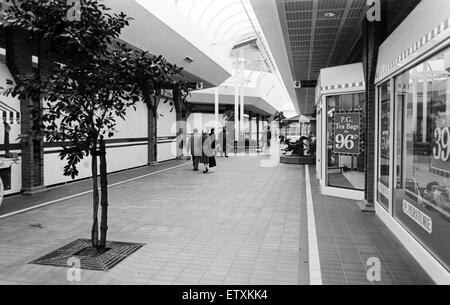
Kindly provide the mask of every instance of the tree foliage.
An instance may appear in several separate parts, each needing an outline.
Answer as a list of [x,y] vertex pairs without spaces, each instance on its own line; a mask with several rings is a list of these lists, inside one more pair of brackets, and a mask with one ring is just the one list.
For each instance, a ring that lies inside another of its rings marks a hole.
[[10,89],[8,93],[21,98],[29,97],[37,101],[44,100],[43,109],[37,107],[35,117],[41,112],[40,124],[35,124],[32,133],[32,137],[44,137],[48,142],[60,143],[63,149],[59,157],[68,161],[63,173],[74,178],[78,175],[77,165],[83,158],[95,152],[98,140],[115,136],[117,119],[125,119],[128,108],[135,107],[137,102],[147,100],[147,96],[158,96],[166,88],[177,88],[187,95],[188,88],[186,83],[173,80],[174,76],[179,75],[183,69],[170,64],[163,56],[155,56],[145,52],[131,48],[124,43],[116,42],[122,29],[133,19],[122,13],[109,14],[109,8],[95,0],[82,1],[81,21],[68,21],[66,1],[58,0],[37,1],[33,0],[22,0],[20,6],[11,0],[6,0],[13,4],[6,10],[4,27],[20,28],[28,31],[31,38],[46,42],[52,50],[57,50],[64,63],[54,70],[49,77],[43,78],[39,75],[18,75],[18,85]]
[[285,125],[284,121],[286,118],[283,112],[276,112],[274,116],[274,120],[278,122],[279,123],[279,127],[280,129],[286,126],[286,123]]
[[[133,20],[123,13],[110,13],[110,9],[96,0],[81,0],[80,20],[72,21],[68,15],[69,8],[66,0],[6,0],[10,6],[4,10],[1,27],[25,30],[37,46],[39,59],[61,58],[61,63],[46,76],[41,69],[46,60],[40,60],[38,72],[30,75],[16,75],[16,85],[8,89],[6,93],[33,101],[33,126],[29,133],[21,136],[25,142],[32,138],[59,144],[62,148],[60,158],[67,161],[64,170],[64,174],[74,179],[79,173],[77,167],[82,159],[90,156],[93,186],[93,225],[91,230],[93,247],[102,248],[106,246],[108,195],[106,152],[105,139],[113,137],[117,132],[117,119],[125,120],[128,109],[136,108],[136,103],[144,101],[155,114],[158,101],[166,89],[172,89],[182,94],[183,101],[190,88],[187,83],[180,81],[182,68],[172,65],[162,56],[155,56],[129,46],[119,41],[121,31]],[[100,160],[100,178],[102,215],[100,228],[101,236],[99,242],[98,233],[98,213],[99,205],[98,182],[98,156]]]

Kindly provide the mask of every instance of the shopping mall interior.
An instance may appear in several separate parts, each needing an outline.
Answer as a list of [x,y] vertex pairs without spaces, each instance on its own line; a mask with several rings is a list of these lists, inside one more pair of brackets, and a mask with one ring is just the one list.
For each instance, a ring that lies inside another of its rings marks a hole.
[[450,285],[450,128],[450,0],[58,0],[46,1],[23,0],[18,5],[2,0],[0,18],[0,193],[0,285],[31,284],[56,285],[75,284],[202,285]]

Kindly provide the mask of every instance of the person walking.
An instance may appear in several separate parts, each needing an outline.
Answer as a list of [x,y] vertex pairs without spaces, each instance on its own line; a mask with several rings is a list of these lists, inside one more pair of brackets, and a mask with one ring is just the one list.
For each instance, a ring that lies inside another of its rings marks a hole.
[[314,133],[311,132],[308,137],[309,149],[309,153],[311,157],[315,157],[316,155],[316,138],[314,134]]
[[214,154],[212,146],[213,145],[213,141],[211,136],[209,135],[207,131],[204,131],[202,135],[202,146],[203,150],[202,151],[202,156],[200,161],[204,166],[204,172],[205,174],[209,172],[210,158],[214,158]]
[[191,154],[193,163],[193,168],[194,172],[199,170],[198,168],[202,158],[203,152],[202,154],[203,148],[202,149],[203,141],[202,136],[203,135],[199,134],[198,129],[193,129],[193,133],[189,139],[189,145],[187,145],[188,154]]
[[270,128],[271,127],[267,127],[267,130],[264,132],[263,133],[262,139],[264,155],[266,156],[270,155],[270,150],[272,135]]
[[219,143],[215,146],[217,147],[216,152],[220,153],[220,157],[227,157],[228,159],[227,137],[229,136],[227,130],[226,126],[223,126],[221,129],[220,133],[218,134],[217,141]]
[[228,151],[227,142],[228,132],[226,126],[224,126],[222,130],[222,150],[224,154],[225,157],[228,158]]
[[209,136],[211,144],[211,156],[209,156],[209,168],[212,168],[216,166],[216,161],[215,157],[216,153],[216,137],[215,130],[216,129],[212,128],[210,133]]
[[213,151],[214,152],[216,148],[216,139],[215,128],[212,128],[209,134],[209,135],[211,142],[211,148]]

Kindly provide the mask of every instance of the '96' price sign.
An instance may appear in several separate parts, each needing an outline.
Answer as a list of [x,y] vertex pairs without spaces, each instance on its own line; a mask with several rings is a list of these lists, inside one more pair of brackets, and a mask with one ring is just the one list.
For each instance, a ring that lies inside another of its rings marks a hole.
[[333,151],[335,154],[356,155],[360,155],[360,132],[361,128],[360,124],[361,122],[359,113],[335,113],[335,134]]

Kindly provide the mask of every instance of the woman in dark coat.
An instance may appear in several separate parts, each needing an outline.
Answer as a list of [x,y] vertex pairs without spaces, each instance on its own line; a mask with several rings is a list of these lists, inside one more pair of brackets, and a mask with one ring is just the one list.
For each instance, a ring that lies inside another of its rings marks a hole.
[[211,139],[211,149],[214,150],[215,150],[216,146],[216,139],[215,130],[216,129],[212,128],[209,135]]
[[209,136],[211,143],[211,155],[209,158],[209,167],[212,168],[216,166],[216,161],[215,157],[216,153],[216,137],[215,130],[216,129],[212,128]]
[[228,157],[227,149],[228,151],[227,144],[227,130],[225,126],[224,126],[220,132],[218,136],[218,142],[219,144],[215,147],[217,147],[221,157],[226,156],[224,157]]
[[200,161],[203,165],[204,163],[204,169],[205,167],[204,173],[208,173],[209,171],[210,158],[214,156],[212,146],[212,137],[208,135],[208,133],[203,131],[202,138],[203,147],[202,152],[202,156]]

